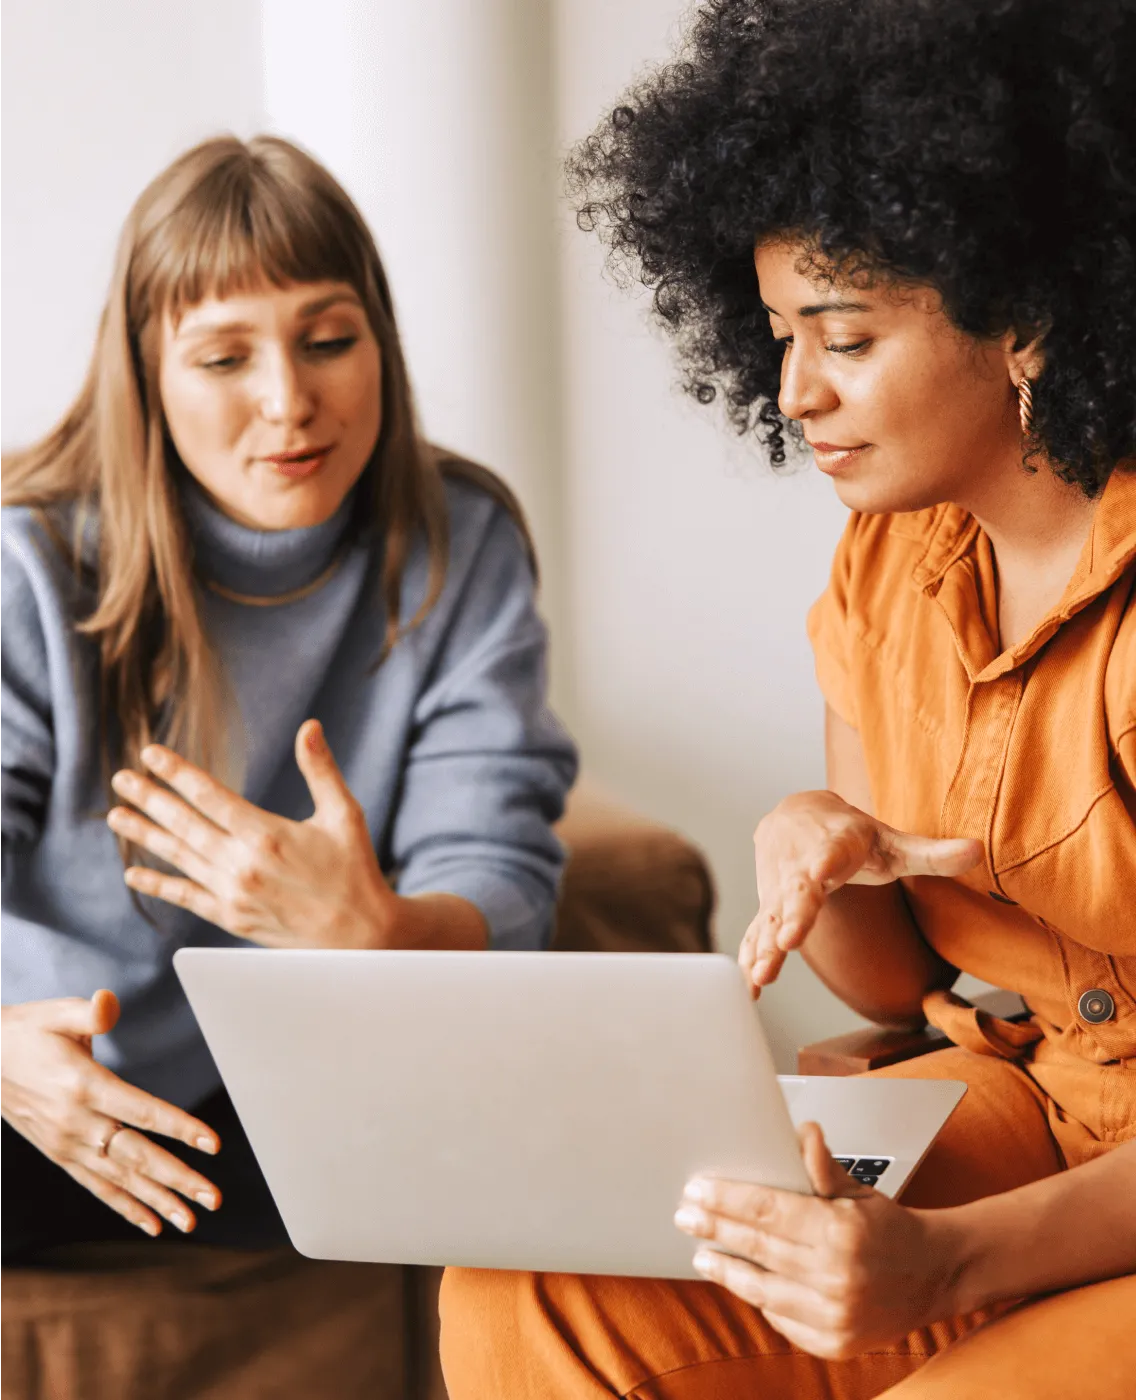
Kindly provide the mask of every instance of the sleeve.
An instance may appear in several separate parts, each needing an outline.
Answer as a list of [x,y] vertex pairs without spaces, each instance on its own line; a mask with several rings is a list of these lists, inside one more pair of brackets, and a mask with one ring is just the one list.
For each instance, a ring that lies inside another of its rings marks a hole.
[[2,618],[0,622],[0,685],[0,750],[2,754],[2,832],[5,870],[13,852],[34,843],[42,830],[56,764],[47,649],[33,587],[20,556],[28,541],[15,541],[5,529],[2,550]]
[[853,512],[843,533],[835,554],[828,587],[809,611],[807,625],[808,635],[813,648],[817,680],[826,701],[833,711],[854,728],[860,728],[851,668],[852,648],[850,618],[850,589],[853,559],[860,516]]
[[450,893],[469,900],[486,916],[492,948],[541,948],[550,941],[563,852],[552,829],[578,770],[575,746],[545,703],[547,632],[535,608],[535,582],[518,529],[502,510],[494,513],[471,563],[452,581],[459,591],[432,674],[416,705],[402,790],[391,833],[391,854],[398,871],[399,894]]

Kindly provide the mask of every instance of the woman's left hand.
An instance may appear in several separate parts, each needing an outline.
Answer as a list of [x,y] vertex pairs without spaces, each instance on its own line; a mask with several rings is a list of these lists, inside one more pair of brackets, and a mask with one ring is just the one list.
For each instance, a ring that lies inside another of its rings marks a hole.
[[700,1273],[756,1307],[777,1331],[803,1350],[825,1359],[841,1359],[889,1342],[958,1310],[953,1299],[962,1256],[948,1212],[908,1209],[856,1181],[830,1156],[818,1125],[809,1122],[800,1131],[803,1156],[817,1196],[706,1177],[692,1179],[674,1221],[685,1232],[708,1243],[693,1259]]
[[106,820],[115,833],[185,873],[183,878],[136,865],[126,870],[126,882],[135,890],[189,910],[237,936],[270,947],[383,947],[400,902],[382,875],[363,811],[344,781],[317,721],[306,721],[296,736],[296,760],[314,800],[314,816],[300,823],[276,816],[247,802],[201,770],[160,745],[149,746],[141,757],[162,784],[132,770],[120,770],[111,781],[115,792],[133,806],[113,808]]

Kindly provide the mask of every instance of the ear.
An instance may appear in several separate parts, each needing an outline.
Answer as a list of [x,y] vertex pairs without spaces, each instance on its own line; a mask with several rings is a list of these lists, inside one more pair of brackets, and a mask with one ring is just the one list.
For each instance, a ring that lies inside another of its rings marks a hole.
[[1016,390],[1024,378],[1034,381],[1040,376],[1045,364],[1044,342],[1049,330],[1048,324],[1040,328],[1010,329],[1001,337],[1000,345],[1006,364],[1007,372],[1011,382]]

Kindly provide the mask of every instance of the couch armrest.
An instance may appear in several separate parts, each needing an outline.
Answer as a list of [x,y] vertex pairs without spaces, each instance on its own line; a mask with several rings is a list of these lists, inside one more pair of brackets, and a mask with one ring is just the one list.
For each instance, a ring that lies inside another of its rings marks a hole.
[[[901,1030],[873,1026],[802,1046],[798,1052],[798,1073],[837,1076],[863,1073],[907,1060],[945,1047],[951,1042],[943,1032],[931,1026],[916,1030]],[[1021,997],[1014,993],[998,990],[971,998],[973,1004],[992,1015],[1010,1021],[1022,1020],[1030,1014]]]
[[569,853],[558,908],[553,948],[563,951],[644,951],[705,952],[713,948],[712,919],[716,893],[705,857],[687,838],[616,803],[585,779],[569,796],[566,812],[556,831]]

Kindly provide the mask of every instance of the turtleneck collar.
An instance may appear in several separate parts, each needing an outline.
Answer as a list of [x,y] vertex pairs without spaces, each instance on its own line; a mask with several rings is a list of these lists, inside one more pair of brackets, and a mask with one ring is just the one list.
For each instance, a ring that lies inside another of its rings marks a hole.
[[203,582],[213,582],[233,591],[267,598],[301,588],[315,581],[330,566],[345,535],[351,514],[355,491],[350,492],[334,515],[319,525],[279,531],[260,531],[234,522],[210,502],[196,482],[190,479],[181,482],[181,494],[197,570]]

